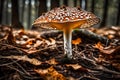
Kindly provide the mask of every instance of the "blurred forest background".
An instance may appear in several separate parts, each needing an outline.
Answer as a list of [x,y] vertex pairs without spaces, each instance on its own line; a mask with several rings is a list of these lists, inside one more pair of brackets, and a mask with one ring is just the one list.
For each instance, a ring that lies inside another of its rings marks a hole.
[[120,0],[0,0],[0,24],[11,25],[18,28],[23,27],[26,29],[30,29],[32,26],[33,21],[41,15],[41,14],[50,10],[53,8],[58,7],[64,5],[72,7],[75,6],[79,6],[84,9],[92,12],[96,15],[101,19],[101,23],[97,26],[99,27],[110,26],[119,26],[120,24]]

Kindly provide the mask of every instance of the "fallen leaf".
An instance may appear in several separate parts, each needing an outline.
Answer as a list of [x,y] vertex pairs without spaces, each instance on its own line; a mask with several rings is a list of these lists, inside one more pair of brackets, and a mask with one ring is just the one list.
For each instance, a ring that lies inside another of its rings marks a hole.
[[111,54],[117,49],[115,48],[110,48],[112,47],[109,48],[103,47],[101,42],[96,43],[98,44],[94,44],[96,45],[92,47],[99,49],[100,51],[101,52],[105,54]]
[[26,33],[24,29],[20,29],[22,30],[17,31],[18,35],[20,36]]
[[46,63],[51,64],[58,64],[54,58],[52,59],[51,59],[47,61],[46,62]]
[[66,79],[63,75],[59,73],[51,66],[50,68],[46,69],[38,69],[34,71],[41,75],[41,77],[45,80],[66,80]]
[[51,42],[51,45],[56,43],[56,42],[53,38],[49,38]]
[[101,42],[96,43],[98,44],[94,44],[96,45],[92,47],[96,48],[100,50],[103,50],[104,47],[103,47]]
[[114,38],[114,35],[112,34],[110,34],[106,36],[110,39]]
[[78,64],[66,64],[67,67],[71,67],[76,70],[82,67],[83,66],[81,66]]
[[43,43],[43,41],[37,40],[36,39],[36,43],[34,45],[35,48],[39,46]]
[[113,53],[115,49],[113,48],[109,48],[111,49],[102,49],[99,51],[105,54],[109,54]]
[[72,40],[72,44],[77,45],[81,43],[82,42],[81,38],[77,38],[76,40]]
[[30,45],[36,42],[35,39],[29,39],[26,41],[26,45]]
[[[47,43],[47,45],[54,45],[56,42],[54,39],[51,38],[49,38],[49,40],[45,40],[45,43]],[[50,40],[50,41],[49,41]]]
[[71,67],[75,70],[78,70],[86,72],[89,71],[87,69],[82,67],[81,65],[77,64],[66,64],[67,67]]
[[69,76],[70,77],[66,77],[67,79],[68,80],[79,80],[73,77]]

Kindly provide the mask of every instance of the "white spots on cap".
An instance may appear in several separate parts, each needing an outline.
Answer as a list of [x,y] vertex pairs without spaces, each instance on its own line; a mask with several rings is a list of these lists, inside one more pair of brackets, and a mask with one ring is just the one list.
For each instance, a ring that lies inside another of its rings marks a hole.
[[99,22],[95,20],[98,18],[93,14],[94,13],[88,12],[86,11],[81,9],[81,8],[72,7],[68,7],[62,6],[64,7],[59,7],[52,10],[46,13],[41,16],[36,20],[34,21],[40,23],[55,22],[67,22],[65,21],[70,22],[80,20],[87,20],[87,22],[82,25],[87,26],[89,26],[95,24],[97,24]]

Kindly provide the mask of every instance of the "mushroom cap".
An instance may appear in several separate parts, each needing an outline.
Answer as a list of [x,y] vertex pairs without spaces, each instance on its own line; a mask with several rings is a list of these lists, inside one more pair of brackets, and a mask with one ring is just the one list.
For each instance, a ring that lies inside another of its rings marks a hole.
[[[78,7],[68,7],[64,6],[62,7],[54,8],[53,10],[46,12],[48,13],[43,14],[38,18],[34,21],[33,25],[38,26],[45,28],[55,28],[61,30],[64,28],[68,27],[77,28],[84,28],[89,27],[98,23],[99,23],[100,19],[92,13],[84,10]],[[48,25],[48,27],[46,26],[41,26],[39,25],[44,24]]]

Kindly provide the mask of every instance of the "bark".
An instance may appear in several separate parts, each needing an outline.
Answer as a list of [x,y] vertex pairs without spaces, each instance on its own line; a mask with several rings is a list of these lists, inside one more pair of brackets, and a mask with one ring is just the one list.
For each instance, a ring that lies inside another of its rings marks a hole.
[[87,10],[87,6],[88,4],[87,0],[85,0],[85,10]]
[[5,18],[5,23],[8,24],[8,1],[6,0],[6,5],[5,6],[6,10],[5,8],[5,13],[6,15],[5,16],[6,20]]
[[74,0],[74,7],[78,6],[77,5],[77,0]]
[[104,0],[104,4],[103,11],[103,18],[101,23],[101,27],[104,27],[106,25],[107,21],[108,14],[107,16],[108,12],[108,3],[109,5],[108,0]]
[[63,5],[68,6],[68,0],[64,0],[63,3]]
[[28,10],[28,28],[30,28],[31,22],[31,0],[29,0],[29,2],[28,7],[29,5]]
[[0,0],[0,24],[2,24],[2,18],[3,14],[2,14],[4,6],[3,7],[4,3],[4,0]]
[[60,4],[58,3],[61,1],[57,0],[51,0],[51,9],[56,8],[54,7],[59,7]]
[[120,25],[120,0],[118,2],[118,9],[117,7],[118,11],[117,14],[117,18],[116,25]]
[[95,10],[94,12],[95,4],[95,0],[92,0],[91,4],[92,2],[91,6],[91,10],[94,14]]
[[47,4],[46,6],[47,1],[45,0],[39,0],[39,5],[38,16],[40,16],[43,12],[44,14],[47,10]]
[[80,1],[80,6],[82,9],[82,0],[78,0]]
[[19,20],[19,16],[18,5],[18,0],[11,0],[12,2],[12,27],[17,28],[23,28],[23,27],[20,22]]
[[23,17],[21,19],[24,23],[24,16],[25,4],[25,0],[22,0],[22,6],[23,4],[22,9],[21,17]]

